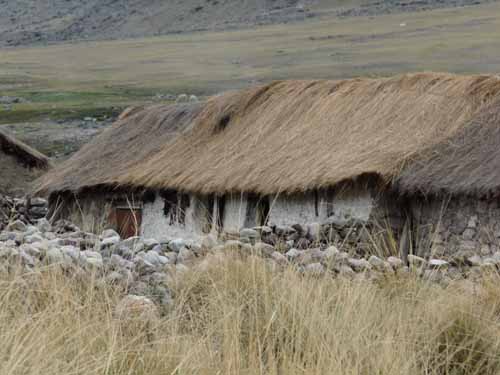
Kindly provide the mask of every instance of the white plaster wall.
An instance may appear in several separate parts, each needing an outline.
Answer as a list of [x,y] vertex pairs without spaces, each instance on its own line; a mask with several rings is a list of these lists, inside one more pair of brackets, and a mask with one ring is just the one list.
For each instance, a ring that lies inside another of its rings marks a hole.
[[331,201],[332,209],[332,216],[338,221],[351,219],[357,222],[368,222],[375,206],[374,200],[369,190],[361,188],[353,188],[334,196],[332,203]]
[[141,232],[141,235],[146,238],[153,238],[157,240],[165,238],[199,239],[203,234],[199,224],[196,222],[195,215],[195,198],[190,196],[190,205],[185,214],[185,224],[181,224],[177,222],[170,224],[170,218],[164,215],[164,199],[157,194],[154,203],[145,203],[143,209]]
[[271,199],[271,204],[269,222],[270,225],[280,225],[307,224],[319,222],[324,222],[328,217],[328,211],[337,221],[353,219],[355,221],[368,222],[375,206],[374,200],[370,192],[367,188],[352,188],[335,195],[328,201],[327,197],[322,195],[318,196],[318,216],[316,212],[315,204],[316,198],[314,193],[287,195],[281,195]]
[[239,230],[245,226],[245,221],[247,209],[247,198],[245,194],[233,195],[228,195],[226,198],[223,225],[224,231],[229,232],[239,232]]
[[281,195],[275,197],[271,197],[270,205],[269,224],[281,226],[297,224],[305,224],[317,222],[321,220],[320,216],[316,216],[315,209],[315,197],[313,193],[307,194]]

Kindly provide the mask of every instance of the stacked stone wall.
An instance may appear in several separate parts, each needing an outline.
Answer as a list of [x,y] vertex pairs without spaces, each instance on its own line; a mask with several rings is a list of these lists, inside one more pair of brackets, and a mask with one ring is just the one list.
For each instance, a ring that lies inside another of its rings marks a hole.
[[413,225],[415,253],[419,255],[446,257],[475,254],[486,256],[496,253],[500,248],[500,205],[498,200],[489,200],[470,197],[458,197],[454,198],[436,198],[422,202],[414,202],[412,206],[414,221]]

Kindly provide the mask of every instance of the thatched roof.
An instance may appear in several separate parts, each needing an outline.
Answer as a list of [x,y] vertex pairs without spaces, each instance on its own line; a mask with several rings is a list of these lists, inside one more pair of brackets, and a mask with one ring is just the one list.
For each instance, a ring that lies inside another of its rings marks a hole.
[[[478,178],[462,186],[464,190],[493,188],[500,179],[500,158],[491,160],[496,154],[480,151],[482,138],[489,132],[499,133],[495,103],[500,99],[500,78],[495,76],[460,76],[448,74],[419,73],[388,78],[333,81],[282,81],[216,96],[201,104],[150,107],[140,111],[132,111],[73,157],[40,181],[39,190],[46,193],[58,191],[78,191],[99,186],[129,186],[153,188],[170,188],[201,193],[239,191],[263,193],[288,193],[332,186],[339,182],[370,174],[376,175],[388,183],[395,182],[403,189],[421,189],[423,180],[430,178],[439,186],[445,173],[449,182],[446,188],[456,185],[445,164],[436,163],[433,171],[412,169],[416,162],[435,154],[434,148],[442,149],[446,144],[479,123],[475,141],[469,142],[478,158],[477,166],[483,169],[483,157],[496,164],[487,167],[497,180],[477,170]],[[420,179],[412,180],[411,175],[421,173]]]
[[466,194],[479,196],[490,195],[498,195],[500,184],[500,100],[494,100],[491,104],[484,107],[461,129],[452,136],[427,149],[416,155],[398,179],[397,184],[402,191],[409,193],[439,194],[443,192],[453,194]]
[[41,153],[13,137],[2,130],[0,130],[0,151],[5,154],[15,157],[22,165],[29,168],[46,169],[50,167],[49,158]]
[[5,194],[20,195],[30,190],[30,184],[46,170],[50,168],[50,163],[47,157],[30,147],[4,132],[0,130],[0,193]]

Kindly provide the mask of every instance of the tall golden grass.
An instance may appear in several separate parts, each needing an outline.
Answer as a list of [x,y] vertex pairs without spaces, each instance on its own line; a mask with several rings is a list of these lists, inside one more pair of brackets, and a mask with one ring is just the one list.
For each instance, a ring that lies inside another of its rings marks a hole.
[[133,323],[116,317],[115,308],[123,292],[106,285],[98,278],[64,275],[53,268],[27,273],[19,271],[0,277],[0,373],[4,375],[31,374],[61,375],[76,374],[149,374],[409,374],[496,374],[500,372],[500,293],[497,279],[487,280],[477,285],[476,292],[468,282],[445,287],[424,282],[411,276],[390,278],[378,283],[335,279],[330,276],[308,278],[292,268],[274,272],[263,259],[227,257],[214,259],[176,278],[173,285],[174,303],[159,319],[129,330]]

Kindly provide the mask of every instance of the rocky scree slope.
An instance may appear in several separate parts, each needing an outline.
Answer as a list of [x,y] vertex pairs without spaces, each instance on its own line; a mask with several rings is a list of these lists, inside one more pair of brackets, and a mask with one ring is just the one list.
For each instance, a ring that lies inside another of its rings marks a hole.
[[374,16],[382,14],[428,10],[439,8],[476,5],[496,1],[492,0],[360,0],[353,1],[335,0],[148,0],[0,0],[0,46],[15,46],[38,43],[56,42],[87,39],[96,40],[117,39],[209,30],[225,30],[267,24],[302,21],[308,18],[323,15],[337,17]]
[[305,10],[298,0],[266,0],[256,1],[224,0],[56,0],[0,0],[0,43],[7,45],[20,45],[33,43],[85,39],[117,39],[212,29],[223,29],[254,25],[260,23],[284,22],[304,17]]

